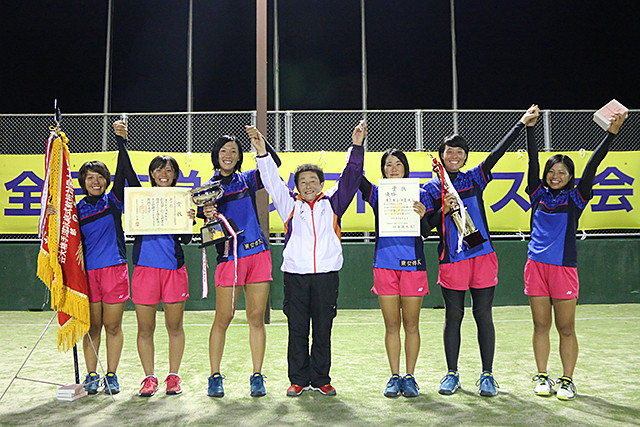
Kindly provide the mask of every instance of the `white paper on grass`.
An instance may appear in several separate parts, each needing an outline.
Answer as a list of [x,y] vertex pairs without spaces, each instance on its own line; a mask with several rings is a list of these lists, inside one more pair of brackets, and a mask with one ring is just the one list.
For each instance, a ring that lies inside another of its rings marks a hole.
[[380,179],[378,182],[378,211],[379,233],[379,237],[403,237],[408,236],[413,237],[420,236],[420,217],[414,210],[413,206],[415,201],[419,201],[419,179],[415,178],[401,178],[399,179]]

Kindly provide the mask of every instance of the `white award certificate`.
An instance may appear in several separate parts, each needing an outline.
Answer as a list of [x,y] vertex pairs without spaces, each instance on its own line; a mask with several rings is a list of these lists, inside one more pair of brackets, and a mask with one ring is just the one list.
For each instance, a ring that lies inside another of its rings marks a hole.
[[420,236],[420,217],[414,210],[413,206],[415,201],[419,201],[419,179],[415,178],[403,178],[401,179],[380,179],[378,182],[378,211],[379,233],[379,237],[393,237]]
[[193,234],[193,221],[188,217],[187,212],[191,207],[189,188],[185,187],[125,187],[124,208],[124,229],[127,235],[176,234]]

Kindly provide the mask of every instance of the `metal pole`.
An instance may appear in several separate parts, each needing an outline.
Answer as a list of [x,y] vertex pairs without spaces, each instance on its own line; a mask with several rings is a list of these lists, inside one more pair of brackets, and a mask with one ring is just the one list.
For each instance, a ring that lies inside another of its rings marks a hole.
[[[267,136],[267,0],[256,0],[256,104],[256,127]],[[269,199],[265,189],[256,192],[256,198],[260,225],[266,239],[269,239]],[[270,323],[270,303],[268,302],[264,317],[265,323]]]
[[110,109],[111,70],[111,53],[112,31],[112,22],[113,4],[112,0],[108,0],[108,5],[106,45],[105,61],[103,111],[103,127],[102,150],[107,152],[108,119],[107,115]]
[[366,119],[367,101],[367,67],[366,44],[366,33],[365,10],[365,0],[361,0],[361,63],[362,85],[362,102],[363,118]]
[[273,70],[274,82],[274,96],[275,118],[275,147],[276,151],[280,151],[280,100],[279,77],[279,45],[278,22],[278,1],[274,0],[274,34],[273,57],[274,66]]
[[192,66],[193,35],[193,0],[189,0],[188,34],[188,43],[187,50],[188,52],[187,65],[187,136],[186,149],[188,153],[192,153],[192,122],[193,100]]
[[544,123],[544,133],[545,151],[549,152],[550,150],[551,152],[552,144],[551,138],[550,119],[550,111],[546,109],[543,113]]
[[77,345],[74,345],[73,348],[74,369],[75,373],[75,384],[80,384],[80,378],[79,371],[78,358]]
[[458,84],[456,52],[456,44],[455,21],[455,0],[450,0],[450,12],[451,18],[450,26],[451,30],[452,56],[452,98],[453,120],[453,132],[457,134],[458,132]]

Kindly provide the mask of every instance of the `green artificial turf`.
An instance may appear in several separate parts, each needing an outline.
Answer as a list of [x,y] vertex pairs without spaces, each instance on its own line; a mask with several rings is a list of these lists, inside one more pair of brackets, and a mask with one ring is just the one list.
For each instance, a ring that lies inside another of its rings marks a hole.
[[[481,370],[473,318],[468,308],[463,324],[459,367],[462,389],[452,396],[440,396],[436,390],[446,370],[442,340],[443,310],[423,309],[421,316],[422,345],[415,375],[421,389],[420,397],[389,399],[382,394],[390,373],[383,344],[384,327],[380,310],[339,310],[333,329],[331,377],[337,392],[337,397],[322,396],[317,392],[306,392],[296,399],[284,396],[288,385],[286,355],[287,332],[286,319],[280,311],[272,311],[271,324],[267,326],[267,348],[263,372],[266,376],[267,397],[255,398],[248,396],[251,365],[248,342],[248,327],[242,311],[238,312],[228,332],[222,368],[226,396],[220,399],[209,398],[206,394],[209,373],[208,338],[214,312],[185,312],[186,348],[181,369],[183,395],[166,396],[161,383],[160,392],[150,399],[136,396],[143,373],[137,354],[135,312],[125,312],[123,326],[125,341],[118,374],[122,392],[112,398],[101,393],[71,402],[55,401],[56,386],[17,379],[0,403],[0,424],[5,425],[274,425],[598,425],[640,425],[640,304],[582,305],[578,307],[576,325],[580,348],[580,354],[574,377],[578,393],[575,402],[563,402],[553,397],[543,398],[533,395],[532,376],[536,374],[531,344],[532,324],[528,307],[495,307],[494,314],[496,333],[495,377],[500,385],[500,394],[494,398],[479,397],[475,384]],[[0,392],[4,391],[38,338],[53,313],[0,312]],[[60,383],[73,383],[72,354],[57,352],[54,322],[20,373],[21,377]],[[167,334],[159,311],[156,334],[156,373],[162,383],[168,368]],[[554,378],[561,375],[557,332],[552,328],[549,372]]]

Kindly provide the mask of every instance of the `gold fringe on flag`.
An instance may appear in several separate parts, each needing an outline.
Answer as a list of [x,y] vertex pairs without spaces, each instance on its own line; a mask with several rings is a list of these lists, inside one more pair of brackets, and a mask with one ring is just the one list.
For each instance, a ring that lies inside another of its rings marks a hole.
[[[62,131],[52,144],[49,165],[48,203],[56,207],[56,214],[48,216],[44,235],[38,257],[37,275],[51,291],[51,307],[59,312],[58,339],[58,350],[66,351],[75,345],[88,332],[90,324],[90,314],[83,253],[73,191],[73,187],[70,182],[68,139]],[[60,251],[60,224],[66,209],[71,211],[71,219],[66,230],[68,243],[65,243],[65,255],[62,264],[59,259]]]

